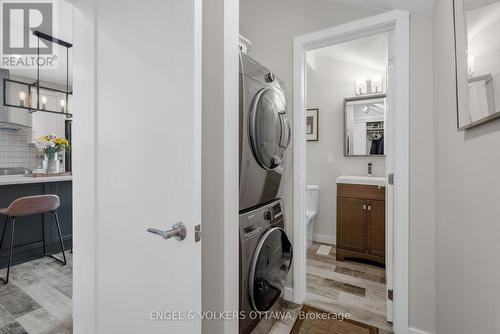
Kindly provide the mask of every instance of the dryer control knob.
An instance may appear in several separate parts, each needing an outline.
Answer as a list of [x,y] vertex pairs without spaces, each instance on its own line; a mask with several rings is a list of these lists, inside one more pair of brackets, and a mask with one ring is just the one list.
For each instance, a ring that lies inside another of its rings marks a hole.
[[275,77],[273,73],[272,72],[268,72],[270,73],[265,74],[264,78],[267,83],[270,83],[274,81],[275,79]]
[[265,211],[264,214],[264,219],[270,221],[272,220],[272,215],[271,211]]

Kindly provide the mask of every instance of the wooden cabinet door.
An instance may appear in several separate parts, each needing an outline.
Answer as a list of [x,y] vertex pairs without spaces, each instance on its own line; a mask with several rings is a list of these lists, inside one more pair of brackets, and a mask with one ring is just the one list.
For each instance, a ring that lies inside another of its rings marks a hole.
[[367,249],[368,253],[373,255],[380,256],[385,256],[385,201],[373,200],[369,200],[367,203]]
[[366,216],[363,207],[366,203],[366,201],[361,199],[338,197],[337,200],[337,239],[338,247],[343,249],[361,252],[365,251],[365,224]]

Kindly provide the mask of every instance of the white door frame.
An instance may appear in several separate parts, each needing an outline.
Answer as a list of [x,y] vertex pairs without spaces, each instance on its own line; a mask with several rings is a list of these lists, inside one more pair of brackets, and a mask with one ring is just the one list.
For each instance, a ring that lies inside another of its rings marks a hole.
[[388,12],[300,36],[294,39],[293,52],[293,124],[294,188],[294,211],[293,215],[294,247],[293,275],[294,287],[293,300],[297,303],[303,303],[306,298],[306,228],[305,224],[306,182],[306,89],[306,52],[312,50],[384,32],[394,32],[394,53],[395,57],[394,84],[395,89],[394,104],[396,113],[386,115],[392,118],[394,126],[394,148],[393,171],[389,165],[386,174],[394,173],[395,180],[393,188],[394,198],[394,229],[394,329],[397,334],[407,334],[409,330],[409,148],[409,12],[393,10]]

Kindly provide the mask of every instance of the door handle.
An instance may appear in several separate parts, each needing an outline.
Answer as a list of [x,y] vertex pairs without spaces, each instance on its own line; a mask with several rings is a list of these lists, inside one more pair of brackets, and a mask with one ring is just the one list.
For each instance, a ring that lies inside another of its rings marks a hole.
[[286,149],[289,145],[291,136],[291,132],[289,122],[286,115],[286,110],[282,111],[284,112],[278,114],[279,120],[280,118],[281,130],[281,135],[279,147]]
[[171,230],[164,231],[153,228],[148,228],[147,230],[148,232],[162,236],[164,239],[168,239],[174,237],[178,240],[180,241],[185,239],[186,235],[186,230],[185,226],[182,222],[178,222],[173,225]]
[[368,205],[368,211],[371,211],[372,209],[371,205]]

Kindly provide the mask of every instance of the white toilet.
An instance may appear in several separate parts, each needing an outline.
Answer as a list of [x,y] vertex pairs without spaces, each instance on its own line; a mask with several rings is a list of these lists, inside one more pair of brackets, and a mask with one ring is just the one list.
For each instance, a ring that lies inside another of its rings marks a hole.
[[307,241],[307,249],[309,249],[313,242],[313,224],[315,221],[318,214],[319,206],[319,191],[320,189],[318,185],[307,185],[306,194],[306,219]]

